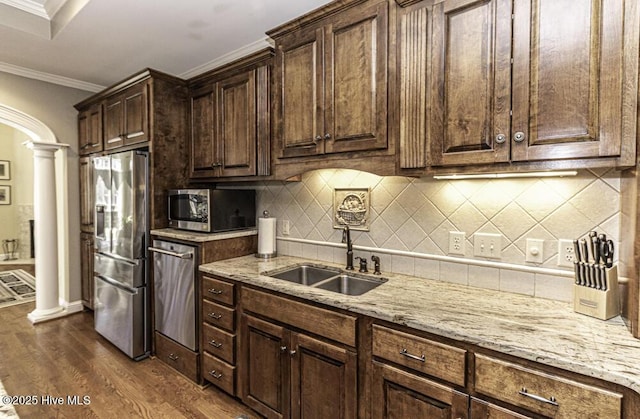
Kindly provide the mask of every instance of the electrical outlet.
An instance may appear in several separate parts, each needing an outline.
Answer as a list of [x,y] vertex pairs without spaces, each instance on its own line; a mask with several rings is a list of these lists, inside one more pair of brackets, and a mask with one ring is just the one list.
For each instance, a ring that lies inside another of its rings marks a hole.
[[526,250],[525,261],[535,263],[543,263],[544,259],[543,256],[544,240],[540,239],[526,238]]
[[573,241],[565,239],[560,239],[558,242],[558,260],[557,265],[560,266],[573,267],[573,263],[576,259],[575,251]]
[[501,259],[502,241],[502,235],[490,233],[476,233],[474,236],[474,256],[496,259]]
[[449,254],[465,255],[465,248],[466,232],[450,231],[449,236]]
[[290,233],[290,221],[288,220],[283,220],[282,223],[282,233],[284,236],[288,236]]

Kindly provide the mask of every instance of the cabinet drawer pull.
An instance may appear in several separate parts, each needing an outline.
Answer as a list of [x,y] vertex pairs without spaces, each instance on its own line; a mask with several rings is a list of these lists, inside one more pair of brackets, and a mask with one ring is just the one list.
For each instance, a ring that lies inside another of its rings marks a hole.
[[527,389],[523,387],[518,393],[523,396],[528,397],[537,401],[553,405],[553,406],[557,406],[559,405],[556,400],[556,398],[552,396],[548,399],[542,396],[541,396],[534,394],[528,393]]
[[209,313],[208,312],[207,316],[213,319],[217,320],[221,319],[222,315],[223,314],[216,314],[213,312]]
[[408,353],[407,349],[405,348],[403,348],[399,353],[404,356],[408,358],[416,360],[421,362],[425,362],[425,355],[423,354],[420,356],[415,355]]
[[223,293],[223,291],[221,290],[217,290],[214,288],[212,288],[207,291],[211,294],[218,295]]
[[179,358],[180,357],[172,353],[168,355],[168,358],[172,361],[177,361]]
[[220,343],[219,343],[214,340],[211,340],[207,343],[212,346],[216,348],[219,348],[224,344]]
[[215,370],[211,370],[213,371],[209,371],[209,375],[210,375],[214,378],[218,380],[220,380],[223,376],[223,374],[221,373],[219,373]]

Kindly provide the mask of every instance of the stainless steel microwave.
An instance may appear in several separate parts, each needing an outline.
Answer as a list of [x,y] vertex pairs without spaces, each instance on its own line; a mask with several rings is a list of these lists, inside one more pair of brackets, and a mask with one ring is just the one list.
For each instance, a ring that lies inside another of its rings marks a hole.
[[179,229],[203,232],[221,232],[241,229],[256,228],[256,209],[255,205],[256,195],[255,190],[198,189],[174,189],[168,191],[168,210],[169,226]]

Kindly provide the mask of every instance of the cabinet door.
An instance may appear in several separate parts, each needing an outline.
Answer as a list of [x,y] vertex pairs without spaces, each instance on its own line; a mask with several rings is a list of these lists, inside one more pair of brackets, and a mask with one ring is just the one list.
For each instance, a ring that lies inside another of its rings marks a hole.
[[[623,1],[589,0],[516,0],[514,8],[514,39],[512,153],[512,160],[562,159],[621,155],[623,101],[622,70],[625,62],[623,32],[626,25]],[[638,92],[628,92],[629,97],[635,97]]]
[[94,309],[93,298],[93,280],[94,276],[93,253],[94,248],[93,243],[93,234],[81,233],[81,240],[80,259],[81,263],[81,297],[83,305],[91,309]]
[[304,156],[320,154],[324,151],[323,137],[324,133],[323,106],[323,91],[324,87],[323,72],[323,28],[297,31],[282,38],[277,46],[276,57],[276,91],[275,122],[277,127],[280,158]]
[[468,418],[469,396],[446,386],[407,372],[397,369],[385,364],[374,361],[372,376],[372,419],[436,418],[443,419]]
[[143,83],[129,88],[123,93],[124,115],[123,113],[124,125],[124,129],[123,133],[125,146],[126,145],[149,141],[148,124],[148,105],[147,84]]
[[243,402],[261,414],[269,418],[289,418],[289,349],[288,345],[289,333],[286,329],[250,316],[242,315],[242,333],[244,357],[243,368],[244,368],[241,395]]
[[291,418],[357,418],[357,356],[355,352],[317,340],[305,335],[292,332],[291,337],[291,370]]
[[78,118],[79,153],[81,155],[85,155],[101,151],[103,150],[102,135],[102,104],[97,104],[84,111],[79,113]]
[[123,139],[124,127],[123,113],[124,105],[123,98],[120,94],[106,100],[104,107],[104,149],[108,150],[123,146],[124,144],[124,137]]
[[93,166],[91,158],[87,157],[79,158],[79,165],[80,171],[79,175],[80,185],[80,225],[82,231],[93,232],[94,216],[94,197],[93,174]]
[[325,143],[325,153],[331,153],[383,149],[387,147],[387,50],[388,28],[388,2],[380,2],[367,8],[356,7],[348,12],[339,15],[325,27],[324,61],[325,65],[325,124],[324,131],[320,133]]
[[211,89],[198,92],[192,95],[191,100],[191,159],[190,164],[192,177],[207,177],[214,176],[217,168],[215,151],[215,116],[214,109],[216,102],[215,91],[212,85]]
[[256,175],[256,150],[257,146],[256,123],[256,71],[252,70],[226,79],[217,84],[218,100],[218,128],[217,132],[218,154],[221,159],[220,176],[226,177],[233,176],[247,176]]
[[511,0],[446,0],[434,6],[433,34],[432,85],[431,153],[434,165],[465,165],[508,161],[510,156],[509,147],[511,51]]
[[471,418],[474,419],[478,418],[481,419],[530,419],[530,416],[525,416],[507,409],[495,405],[478,399],[472,398],[471,401]]

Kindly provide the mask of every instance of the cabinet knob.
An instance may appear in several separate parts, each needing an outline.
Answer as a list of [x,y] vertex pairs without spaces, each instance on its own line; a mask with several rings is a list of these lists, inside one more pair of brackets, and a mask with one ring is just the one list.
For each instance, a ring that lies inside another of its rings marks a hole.
[[218,162],[214,163],[212,163],[211,166],[212,168],[221,167],[222,165],[222,163]]
[[298,351],[294,350],[291,350],[290,353],[291,356],[293,357],[296,353]]
[[328,133],[326,133],[324,137],[325,140],[329,140],[331,137],[332,136]]
[[524,133],[519,131],[514,134],[514,141],[519,142],[517,143],[524,141],[525,139],[525,135]]
[[287,351],[287,346],[281,346],[280,349],[281,352],[283,353]]
[[318,134],[315,138],[315,141],[313,142],[317,142],[322,140],[322,137],[319,135]]
[[501,144],[505,143],[506,140],[506,136],[503,134],[498,134],[496,137],[495,141],[497,144]]

